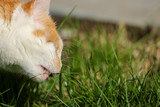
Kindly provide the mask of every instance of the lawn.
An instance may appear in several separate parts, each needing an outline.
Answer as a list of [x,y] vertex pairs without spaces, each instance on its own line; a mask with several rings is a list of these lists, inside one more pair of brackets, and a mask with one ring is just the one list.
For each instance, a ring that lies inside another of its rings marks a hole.
[[108,27],[107,25],[98,23],[93,25],[89,23],[81,23],[81,21],[75,21],[69,20],[67,24],[62,27],[61,30],[66,29],[73,30],[72,37],[65,38],[64,43],[63,58],[62,56],[63,63],[63,67],[61,73],[57,75],[42,83],[36,83],[27,78],[23,76],[18,74],[14,74],[1,70],[0,77],[0,107],[8,107],[12,106],[27,107],[65,107],[101,107],[136,106],[145,106],[154,106],[152,107],[160,106],[160,76],[159,72],[160,64],[160,39],[159,34],[155,35],[149,32],[140,37],[139,38],[139,33],[131,32],[128,31],[127,27],[121,25],[113,26]]

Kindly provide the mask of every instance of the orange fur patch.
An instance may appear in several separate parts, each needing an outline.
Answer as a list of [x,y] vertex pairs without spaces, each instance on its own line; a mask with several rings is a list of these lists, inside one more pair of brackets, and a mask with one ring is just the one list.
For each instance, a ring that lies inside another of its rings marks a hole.
[[15,9],[18,5],[20,3],[22,3],[18,0],[0,0],[0,18],[2,18],[6,21],[9,21],[10,22],[12,18],[12,14]]
[[[39,19],[42,24],[43,25],[45,29],[43,30],[35,30],[33,33],[34,35],[38,37],[41,36],[46,36],[47,43],[48,42],[53,42],[57,49],[58,50],[62,50],[63,47],[62,46],[59,35],[56,29],[55,23],[53,21],[50,16],[46,15],[42,17],[40,18],[42,19]],[[41,33],[44,32],[46,33]]]
[[45,27],[45,31],[46,31],[48,35],[47,40],[50,42],[54,42],[56,47],[59,48],[59,44],[58,44],[60,40],[60,38],[56,30],[56,28],[55,24],[49,16],[46,16],[43,20],[44,25]]
[[40,37],[45,35],[45,32],[42,30],[36,30],[32,33],[37,37]]

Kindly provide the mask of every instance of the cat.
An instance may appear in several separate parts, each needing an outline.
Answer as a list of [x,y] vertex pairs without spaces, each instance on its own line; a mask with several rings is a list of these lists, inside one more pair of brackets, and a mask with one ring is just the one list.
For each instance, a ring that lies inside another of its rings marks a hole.
[[16,65],[20,66],[23,70],[23,74],[31,78],[36,81],[40,82],[44,81],[48,79],[50,74],[55,73],[59,73],[62,67],[61,56],[63,48],[63,44],[62,40],[57,31],[56,28],[55,22],[53,21],[49,15],[49,10],[50,0],[32,0],[25,3],[19,0],[0,0],[0,64],[1,62],[0,67],[5,68],[10,65]]

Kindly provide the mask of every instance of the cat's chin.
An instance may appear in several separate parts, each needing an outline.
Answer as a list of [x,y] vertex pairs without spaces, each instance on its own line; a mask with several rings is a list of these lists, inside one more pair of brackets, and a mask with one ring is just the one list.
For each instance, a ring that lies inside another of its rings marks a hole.
[[33,81],[40,82],[46,81],[49,77],[49,74],[45,74],[44,72],[44,74],[37,76],[33,78]]
[[38,82],[42,82],[48,79],[51,74],[49,70],[45,67],[41,65],[39,65],[39,67],[42,73],[41,74],[34,77],[33,78],[34,81]]

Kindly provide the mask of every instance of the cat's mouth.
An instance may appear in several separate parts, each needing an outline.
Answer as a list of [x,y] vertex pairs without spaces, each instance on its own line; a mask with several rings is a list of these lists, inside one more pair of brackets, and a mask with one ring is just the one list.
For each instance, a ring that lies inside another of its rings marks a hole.
[[40,65],[44,72],[43,74],[47,74],[49,77],[52,76],[52,73],[45,67],[41,65]]

